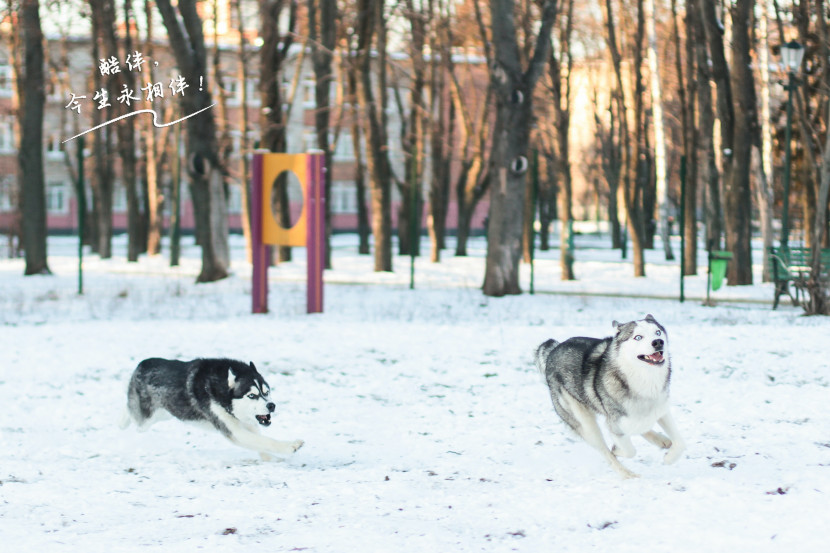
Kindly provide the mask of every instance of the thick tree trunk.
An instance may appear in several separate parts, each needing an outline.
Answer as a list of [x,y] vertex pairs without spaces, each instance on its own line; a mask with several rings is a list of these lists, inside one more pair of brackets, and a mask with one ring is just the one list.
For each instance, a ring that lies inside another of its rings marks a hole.
[[[385,99],[386,76],[385,35],[383,18],[384,1],[360,0],[358,8],[359,18],[358,60],[359,70],[358,94],[361,105],[365,111],[368,171],[371,179],[371,200],[372,212],[371,216],[375,250],[375,271],[392,271],[391,214],[391,170],[388,158],[385,119],[386,104]],[[378,33],[378,74],[377,78],[380,100],[376,103],[372,80],[372,42],[376,29]]]
[[[699,18],[696,8],[689,9],[691,0],[687,0],[685,25],[686,33],[686,71],[687,79],[684,79],[683,67],[680,52],[680,26],[676,12],[676,1],[672,0],[672,10],[674,15],[678,82],[679,86],[678,91],[681,101],[684,153],[686,162],[685,167],[683,227],[679,231],[684,234],[685,245],[683,253],[684,276],[697,275],[697,225],[698,153],[698,140],[699,136],[696,103],[698,99],[698,80],[696,76],[696,45],[705,50],[705,43],[697,33]],[[708,87],[708,80],[702,85]]]
[[[186,157],[196,220],[197,237],[202,250],[202,269],[196,281],[206,283],[227,277],[230,260],[228,238],[227,199],[225,195],[223,169],[219,162],[215,120],[210,109],[213,104],[210,84],[203,81],[203,87],[190,86],[180,100],[184,114],[200,113],[187,119],[186,124],[188,136]],[[162,17],[177,63],[182,75],[188,83],[197,83],[208,74],[206,52],[201,20],[197,12],[195,0],[179,0],[175,11],[169,0],[157,0],[157,5]]]
[[752,284],[751,225],[751,195],[750,180],[752,141],[745,138],[756,135],[759,131],[754,124],[757,120],[754,84],[752,72],[750,33],[750,22],[754,0],[738,0],[733,7],[733,47],[735,98],[735,119],[732,145],[733,151],[731,170],[725,182],[726,226],[726,235],[727,249],[733,253],[733,261],[728,265],[727,277],[729,285],[741,285]]
[[42,35],[38,0],[22,0],[19,7],[21,43],[23,49],[22,78],[18,86],[21,104],[20,125],[21,134],[18,155],[22,208],[22,240],[25,251],[25,275],[50,274],[47,259],[47,236],[45,182],[43,160],[43,128],[45,97],[45,67]]
[[496,118],[490,165],[494,184],[490,190],[490,203],[488,227],[488,244],[483,293],[489,296],[501,296],[521,293],[519,278],[526,173],[529,167],[529,133],[532,122],[532,93],[550,52],[550,35],[557,13],[557,1],[549,0],[543,4],[538,38],[526,71],[522,70],[514,16],[514,2],[510,0],[491,0],[492,35],[495,57],[491,72],[491,81],[496,93]]

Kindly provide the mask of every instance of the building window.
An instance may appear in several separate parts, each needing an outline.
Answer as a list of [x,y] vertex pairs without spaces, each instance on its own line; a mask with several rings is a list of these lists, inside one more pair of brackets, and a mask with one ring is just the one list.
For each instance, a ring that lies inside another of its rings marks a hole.
[[337,181],[332,184],[331,200],[332,202],[331,211],[335,214],[353,214],[357,213],[357,204],[356,189],[353,182],[349,181]]
[[48,136],[46,144],[46,150],[47,158],[52,159],[63,159],[64,151],[64,144],[61,142],[59,134],[55,133]]
[[15,178],[10,175],[5,175],[0,178],[0,212],[9,212],[14,210],[16,194],[16,187],[17,183]]
[[308,108],[316,108],[315,87],[315,82],[307,80],[302,82],[302,95],[303,107]]
[[11,97],[13,94],[13,75],[11,66],[3,64],[4,65],[0,65],[0,97]]
[[126,189],[120,181],[115,181],[113,189],[113,212],[123,213],[127,211],[127,200]]
[[[338,138],[335,149],[333,153],[333,157],[335,160],[346,161],[351,161],[355,159],[354,150],[354,146],[351,132],[347,131],[343,131]],[[330,137],[330,143],[333,142],[334,137],[332,133]]]
[[11,153],[15,151],[14,130],[14,125],[11,116],[5,115],[0,115],[0,153]]
[[46,196],[47,212],[50,213],[62,214],[68,212],[68,201],[67,194],[68,188],[63,181],[52,181],[47,184]]
[[230,186],[228,190],[229,190],[228,199],[228,210],[229,214],[241,214],[242,210],[241,191],[239,186]]

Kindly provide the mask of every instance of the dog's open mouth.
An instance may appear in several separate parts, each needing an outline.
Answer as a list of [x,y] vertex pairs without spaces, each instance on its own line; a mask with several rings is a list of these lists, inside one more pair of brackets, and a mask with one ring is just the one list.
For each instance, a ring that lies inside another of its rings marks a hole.
[[269,426],[271,423],[271,417],[270,413],[265,415],[256,415],[255,417],[260,425],[265,426]]
[[650,355],[639,355],[638,358],[646,362],[654,365],[658,365],[664,363],[664,357],[662,351],[657,351]]

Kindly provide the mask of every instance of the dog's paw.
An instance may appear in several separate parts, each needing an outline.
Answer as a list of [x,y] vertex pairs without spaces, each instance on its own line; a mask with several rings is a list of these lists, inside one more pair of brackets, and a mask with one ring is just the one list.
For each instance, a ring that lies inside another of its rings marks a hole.
[[633,447],[631,448],[622,448],[615,444],[612,448],[612,452],[616,457],[621,458],[619,457],[626,458],[632,458],[636,455],[636,451]]
[[644,438],[651,443],[662,449],[669,449],[672,445],[672,441],[666,436],[658,432],[650,431],[642,435]]
[[292,453],[297,451],[298,450],[304,445],[304,441],[302,440],[296,440],[289,445],[292,449]]
[[685,445],[681,442],[676,442],[667,452],[664,457],[664,464],[668,465],[672,464],[678,460],[682,454],[685,449]]

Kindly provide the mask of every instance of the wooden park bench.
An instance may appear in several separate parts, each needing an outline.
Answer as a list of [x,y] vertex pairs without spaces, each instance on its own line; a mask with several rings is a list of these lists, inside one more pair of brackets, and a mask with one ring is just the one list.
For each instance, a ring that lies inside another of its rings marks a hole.
[[[770,247],[769,254],[773,271],[773,276],[775,287],[775,292],[773,309],[777,308],[780,296],[787,293],[796,307],[800,302],[799,296],[806,297],[807,293],[807,283],[810,277],[812,258],[811,248],[803,247],[790,247],[782,248]],[[826,282],[830,281],[830,248],[821,249],[820,272],[820,278]],[[795,295],[788,289],[791,282],[795,290]]]

